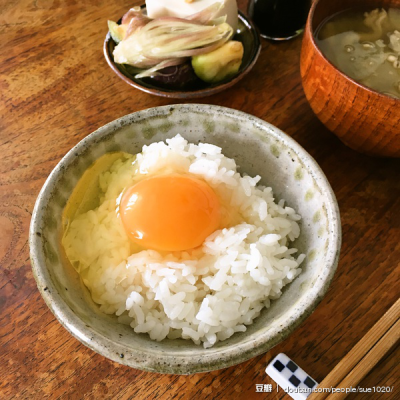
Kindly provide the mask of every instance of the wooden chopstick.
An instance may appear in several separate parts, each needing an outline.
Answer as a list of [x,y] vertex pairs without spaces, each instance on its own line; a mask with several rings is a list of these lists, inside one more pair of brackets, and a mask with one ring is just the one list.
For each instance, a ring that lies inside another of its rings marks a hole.
[[[335,367],[318,386],[320,388],[348,388],[356,386],[398,340],[400,335],[400,298],[393,305],[339,363]],[[346,397],[346,393],[329,393],[312,393],[307,400],[321,400],[327,398],[327,400],[340,399]]]
[[[400,320],[398,320],[361,361],[340,383],[336,388],[354,388],[368,373],[380,360],[397,341],[399,339],[400,331]],[[333,393],[328,396],[327,400],[337,400],[345,398],[350,393],[341,392],[339,393]]]

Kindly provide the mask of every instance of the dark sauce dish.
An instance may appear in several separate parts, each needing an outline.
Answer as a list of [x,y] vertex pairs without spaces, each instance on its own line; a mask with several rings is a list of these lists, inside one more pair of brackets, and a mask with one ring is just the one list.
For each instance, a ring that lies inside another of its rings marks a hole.
[[[118,64],[114,62],[113,52],[116,45],[108,32],[104,44],[104,55],[111,69],[123,80],[129,85],[147,93],[163,97],[182,99],[199,98],[215,94],[231,87],[244,77],[252,68],[257,60],[261,50],[261,45],[258,33],[256,29],[250,20],[246,18],[244,14],[239,11],[238,18],[238,27],[232,39],[241,42],[244,48],[244,53],[241,67],[236,75],[220,82],[211,84],[204,82],[197,77],[187,86],[177,89],[171,88],[160,82],[152,78],[143,78],[139,79],[135,78],[138,69],[126,64]],[[121,20],[117,22],[120,24]]]

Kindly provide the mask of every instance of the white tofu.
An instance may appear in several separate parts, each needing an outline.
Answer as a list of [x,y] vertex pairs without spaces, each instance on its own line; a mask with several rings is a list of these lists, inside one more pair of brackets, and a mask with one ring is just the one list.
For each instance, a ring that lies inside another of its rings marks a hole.
[[[192,14],[199,12],[205,8],[218,1],[219,0],[195,0],[191,3],[188,3],[184,0],[146,0],[147,15],[151,18],[156,18],[164,16],[172,16],[180,18],[184,18]],[[227,22],[235,31],[237,27],[238,15],[236,0],[220,0],[224,5],[216,17],[227,15]]]

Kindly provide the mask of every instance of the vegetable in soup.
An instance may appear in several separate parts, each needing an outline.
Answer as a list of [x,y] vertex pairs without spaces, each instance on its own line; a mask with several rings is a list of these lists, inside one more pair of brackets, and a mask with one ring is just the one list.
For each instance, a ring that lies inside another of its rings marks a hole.
[[400,99],[400,9],[391,8],[387,9],[377,9],[367,12],[356,9],[347,10],[334,16],[320,26],[317,32],[317,43],[323,53],[337,68],[356,81],[381,93]]

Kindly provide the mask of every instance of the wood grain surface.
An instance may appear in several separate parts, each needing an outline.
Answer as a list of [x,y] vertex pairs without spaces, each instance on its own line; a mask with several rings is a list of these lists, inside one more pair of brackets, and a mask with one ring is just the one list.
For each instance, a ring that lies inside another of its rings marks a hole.
[[[261,55],[251,74],[228,91],[196,101],[235,108],[262,118],[285,131],[301,144],[319,163],[331,184],[339,202],[343,231],[343,246],[338,270],[329,292],[313,314],[285,341],[267,353],[236,366],[224,370],[187,376],[163,375],[139,371],[111,362],[82,345],[60,325],[44,303],[36,287],[29,260],[28,229],[35,200],[48,174],[68,150],[97,127],[128,113],[174,102],[146,94],[128,86],[111,71],[103,58],[102,45],[107,30],[106,19],[118,19],[135,1],[18,0],[1,2],[0,81],[0,309],[0,399],[289,399],[265,374],[266,363],[279,352],[284,352],[318,381],[322,380],[397,299],[399,293],[400,249],[400,167],[399,160],[371,158],[347,148],[319,122],[310,109],[302,90],[299,69],[301,37],[284,43],[263,42]],[[400,354],[398,347],[385,357],[358,386],[365,388],[393,387],[392,393],[354,394],[351,399],[397,399],[400,393],[398,360]],[[256,384],[273,384],[273,393],[256,393]],[[245,11],[246,1],[239,1],[240,8]]]

